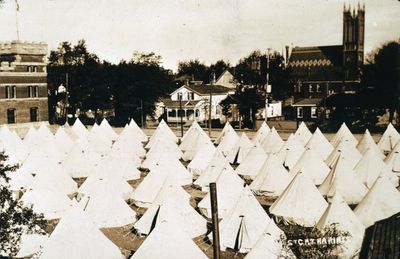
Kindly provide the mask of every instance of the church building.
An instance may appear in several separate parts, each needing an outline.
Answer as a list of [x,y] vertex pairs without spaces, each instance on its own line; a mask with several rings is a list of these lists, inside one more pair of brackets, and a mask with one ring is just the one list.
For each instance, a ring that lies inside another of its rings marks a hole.
[[[307,107],[316,107],[308,110],[315,111],[323,99],[334,93],[340,93],[351,94],[356,93],[360,86],[361,68],[363,66],[365,29],[365,6],[358,5],[357,9],[345,6],[343,12],[343,40],[341,45],[301,47],[294,47],[289,58],[288,67],[291,72],[291,77],[294,83],[295,101],[293,105],[297,110],[297,117],[301,119],[305,118],[311,118],[311,115],[303,113],[302,103],[307,103]],[[313,99],[305,101],[304,98]],[[318,117],[314,114],[313,118]]]

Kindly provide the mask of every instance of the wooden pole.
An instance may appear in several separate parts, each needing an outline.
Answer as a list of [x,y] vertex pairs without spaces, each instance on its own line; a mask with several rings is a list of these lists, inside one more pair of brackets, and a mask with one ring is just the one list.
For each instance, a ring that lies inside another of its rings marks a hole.
[[217,198],[217,194],[216,183],[214,182],[215,183],[210,183],[210,192],[211,204],[212,218],[213,238],[213,258],[216,259],[220,259],[220,247],[219,230],[218,211]]
[[180,115],[180,123],[181,139],[183,136],[183,116],[182,112],[183,114],[182,105],[182,94],[178,95],[179,97]]

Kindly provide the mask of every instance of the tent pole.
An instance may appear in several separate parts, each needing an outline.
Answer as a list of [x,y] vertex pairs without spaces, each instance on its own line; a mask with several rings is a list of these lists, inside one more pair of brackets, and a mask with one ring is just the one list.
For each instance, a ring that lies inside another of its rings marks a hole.
[[210,192],[211,204],[212,218],[213,238],[213,258],[216,259],[220,259],[220,244],[218,220],[218,213],[217,198],[217,194],[216,183],[214,182],[215,183],[210,183]]

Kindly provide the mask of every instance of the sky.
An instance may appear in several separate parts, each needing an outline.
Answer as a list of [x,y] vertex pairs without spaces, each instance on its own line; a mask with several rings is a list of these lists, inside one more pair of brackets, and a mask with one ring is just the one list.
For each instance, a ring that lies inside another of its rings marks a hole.
[[[208,65],[222,58],[234,65],[241,58],[246,56],[256,49],[266,52],[267,47],[281,52],[285,45],[296,46],[341,45],[342,41],[342,15],[344,3],[357,6],[358,1],[350,0],[345,1],[331,0],[156,0],[18,0],[20,8],[18,16],[20,39],[26,41],[43,41],[48,43],[49,50],[54,49],[63,41],[75,43],[80,39],[86,39],[88,50],[98,55],[102,60],[117,63],[122,59],[131,60],[134,51],[153,52],[162,56],[163,67],[176,70],[179,61],[194,59],[198,59]],[[365,52],[369,52],[386,41],[400,39],[400,0],[365,0],[366,11]],[[5,0],[0,9],[0,41],[16,40],[16,13],[14,0]]]

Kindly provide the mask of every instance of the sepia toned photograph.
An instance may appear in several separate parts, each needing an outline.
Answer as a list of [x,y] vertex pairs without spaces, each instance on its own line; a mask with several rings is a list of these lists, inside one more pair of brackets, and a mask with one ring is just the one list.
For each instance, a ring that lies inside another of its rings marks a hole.
[[0,258],[49,259],[400,259],[400,0],[120,0],[0,0]]

